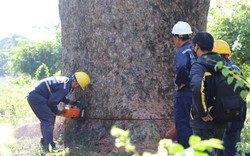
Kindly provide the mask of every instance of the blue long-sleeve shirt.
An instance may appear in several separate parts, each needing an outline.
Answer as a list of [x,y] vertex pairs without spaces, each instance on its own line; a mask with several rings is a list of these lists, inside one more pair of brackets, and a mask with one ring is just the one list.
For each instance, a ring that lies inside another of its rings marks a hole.
[[192,49],[191,50],[192,44],[190,42],[186,42],[177,50],[176,55],[176,75],[175,84],[178,86],[180,86],[180,84],[184,84],[189,85],[190,81],[190,76],[189,78],[190,70],[191,66],[196,60],[193,54]]
[[[69,101],[66,97],[66,96],[71,90],[72,79],[71,79],[67,77],[61,76],[59,77],[51,77],[41,80],[29,94],[29,96],[31,95],[33,99],[37,99],[42,101],[46,100],[47,105],[49,106],[54,113],[57,113],[58,109],[57,110],[57,105],[61,102],[63,102],[68,103]],[[32,94],[32,93],[36,93],[37,94]]]

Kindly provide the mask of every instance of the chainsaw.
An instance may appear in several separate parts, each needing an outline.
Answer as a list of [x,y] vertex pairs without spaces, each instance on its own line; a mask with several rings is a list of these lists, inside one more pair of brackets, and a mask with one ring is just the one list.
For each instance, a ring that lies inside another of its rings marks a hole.
[[75,102],[71,102],[68,104],[64,105],[63,110],[62,116],[68,118],[83,118],[85,113],[85,111],[83,105],[78,101],[73,101]]

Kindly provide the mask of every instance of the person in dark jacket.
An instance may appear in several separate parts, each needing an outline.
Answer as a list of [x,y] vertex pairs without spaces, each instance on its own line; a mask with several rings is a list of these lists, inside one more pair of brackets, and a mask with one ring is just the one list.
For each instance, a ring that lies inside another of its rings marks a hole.
[[[241,155],[241,152],[238,153],[237,150],[236,146],[237,142],[241,142],[241,132],[244,126],[244,124],[246,117],[246,107],[244,107],[244,111],[245,113],[241,118],[228,122],[225,134],[223,138],[223,142],[224,150],[219,150],[217,156],[230,156]],[[229,60],[229,56],[231,53],[230,47],[226,41],[222,40],[218,40],[214,42],[214,47],[212,51],[219,54],[225,58],[226,62],[230,65],[231,65],[232,69],[235,70],[239,71],[239,74],[243,76],[239,67],[233,64],[231,60]]]
[[31,108],[40,121],[41,131],[42,135],[41,142],[40,142],[44,150],[48,152],[50,144],[52,147],[52,152],[58,152],[58,148],[55,145],[53,139],[53,135],[55,120],[55,115],[60,115],[62,112],[58,110],[57,105],[61,102],[70,103],[70,100],[66,98],[67,94],[73,91],[78,91],[85,88],[90,82],[90,77],[84,72],[77,72],[70,78],[62,76],[58,77],[52,77],[46,78],[42,80],[36,85],[34,89],[30,91],[27,97],[27,100]]
[[[193,101],[191,109],[191,116],[190,125],[193,131],[193,134],[199,136],[203,140],[207,140],[211,138],[216,138],[222,140],[226,127],[227,123],[218,123],[214,121],[212,117],[209,113],[210,107],[211,109],[211,104],[206,103],[205,97],[204,84],[205,77],[208,71],[212,71],[216,72],[214,67],[218,64],[216,63],[220,61],[226,66],[230,66],[226,62],[226,60],[220,55],[212,52],[214,40],[212,35],[207,32],[200,32],[195,35],[193,42],[193,50],[197,57],[198,57],[197,62],[192,65],[190,73],[191,79],[191,86],[193,94]],[[207,152],[211,156],[215,156],[217,151]]]
[[190,116],[190,110],[192,102],[192,92],[190,86],[190,79],[189,75],[191,66],[194,61],[196,60],[192,52],[192,43],[188,40],[190,40],[190,36],[192,33],[190,25],[187,22],[179,21],[174,26],[172,30],[172,34],[174,43],[177,50],[176,53],[176,61],[175,59],[176,67],[176,76],[175,83],[177,87],[177,90],[175,94],[174,103],[174,116],[176,132],[177,139],[178,143],[180,143],[185,148],[189,147],[189,138],[192,134],[192,129],[191,129],[189,124]]

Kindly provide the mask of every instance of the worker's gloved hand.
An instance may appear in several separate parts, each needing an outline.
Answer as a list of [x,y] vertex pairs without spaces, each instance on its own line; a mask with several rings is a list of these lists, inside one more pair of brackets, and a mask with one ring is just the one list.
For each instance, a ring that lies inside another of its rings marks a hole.
[[62,110],[58,110],[56,114],[58,116],[63,116],[64,111]]

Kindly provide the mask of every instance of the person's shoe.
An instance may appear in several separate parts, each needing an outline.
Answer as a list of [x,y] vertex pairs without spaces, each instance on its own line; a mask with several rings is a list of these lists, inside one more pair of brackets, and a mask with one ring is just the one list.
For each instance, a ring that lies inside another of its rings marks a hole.
[[56,147],[53,147],[52,149],[52,153],[57,153],[63,151],[63,149],[60,149]]
[[44,144],[44,139],[42,137],[40,140],[40,144],[43,148]]

